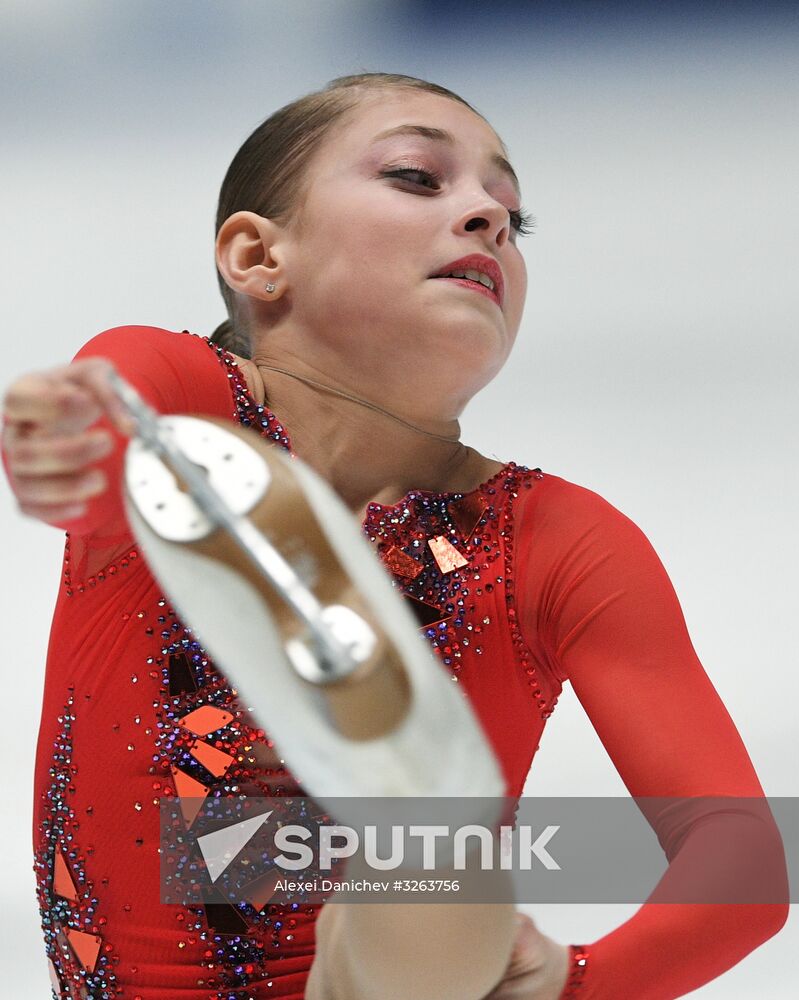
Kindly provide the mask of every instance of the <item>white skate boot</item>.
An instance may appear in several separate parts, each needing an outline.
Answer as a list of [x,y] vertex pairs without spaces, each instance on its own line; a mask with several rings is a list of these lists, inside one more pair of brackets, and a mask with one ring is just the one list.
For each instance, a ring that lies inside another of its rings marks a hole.
[[128,447],[125,472],[127,515],[154,575],[264,730],[273,738],[294,775],[317,801],[346,797],[381,796],[501,797],[505,791],[500,769],[468,701],[418,633],[418,626],[363,536],[353,515],[327,484],[299,459],[291,458],[247,429],[211,418],[160,416],[148,408],[130,386],[116,376],[113,384],[136,421],[138,432]]

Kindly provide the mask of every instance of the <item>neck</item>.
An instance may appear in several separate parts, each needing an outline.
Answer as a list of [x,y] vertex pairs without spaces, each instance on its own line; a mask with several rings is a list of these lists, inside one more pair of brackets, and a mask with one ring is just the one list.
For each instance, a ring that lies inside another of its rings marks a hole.
[[502,466],[486,459],[460,441],[460,429],[457,419],[415,419],[411,413],[396,414],[381,401],[354,392],[351,386],[338,385],[330,375],[310,369],[295,358],[285,360],[257,357],[241,366],[253,394],[271,409],[288,430],[294,452],[332,485],[350,509],[362,514],[369,502],[392,504],[411,490],[456,491],[472,489]]
[[399,424],[411,431],[447,443],[456,443],[460,436],[460,429],[457,423],[455,431],[450,434],[442,434],[429,430],[398,415],[372,401],[365,399],[347,391],[342,390],[313,378],[273,365],[260,364],[258,367],[262,377],[265,370],[278,373],[294,379],[323,392],[362,406]]

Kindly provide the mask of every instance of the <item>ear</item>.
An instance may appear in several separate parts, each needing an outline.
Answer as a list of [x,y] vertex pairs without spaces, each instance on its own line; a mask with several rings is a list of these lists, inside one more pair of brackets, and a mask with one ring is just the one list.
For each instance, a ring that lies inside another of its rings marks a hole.
[[[283,230],[277,223],[249,211],[239,211],[228,217],[221,226],[216,239],[216,264],[230,289],[252,298],[273,302],[282,296],[286,290],[286,277],[280,240]],[[270,293],[265,290],[267,282],[275,285],[275,291]]]

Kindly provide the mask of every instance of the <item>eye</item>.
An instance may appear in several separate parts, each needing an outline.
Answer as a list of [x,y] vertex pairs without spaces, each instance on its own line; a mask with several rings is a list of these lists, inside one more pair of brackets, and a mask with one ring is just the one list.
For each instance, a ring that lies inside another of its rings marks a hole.
[[[419,186],[428,186],[421,180],[417,180],[406,175],[416,175],[416,177],[432,182],[437,186],[441,179],[440,175],[432,171],[419,167],[407,167],[405,168],[396,168],[382,173],[381,176],[388,177],[395,177],[399,179],[406,180]],[[437,187],[431,187],[434,191]]]
[[[437,190],[442,178],[439,174],[421,167],[411,166],[403,168],[396,168],[380,173],[384,177],[394,177],[422,187],[426,187],[430,190]],[[525,236],[534,232],[535,218],[521,207],[517,210],[508,209],[511,226],[517,235]],[[430,181],[436,186],[429,186],[422,181]]]

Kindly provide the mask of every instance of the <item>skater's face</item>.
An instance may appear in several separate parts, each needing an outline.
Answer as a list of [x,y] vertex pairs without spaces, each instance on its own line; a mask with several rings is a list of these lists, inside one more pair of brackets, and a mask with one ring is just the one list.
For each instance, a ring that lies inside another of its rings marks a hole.
[[[355,111],[329,135],[312,159],[305,180],[305,195],[280,243],[291,304],[291,326],[299,324],[356,367],[364,378],[402,378],[409,391],[434,389],[461,405],[494,376],[508,357],[519,327],[526,291],[526,270],[515,232],[521,198],[501,141],[486,121],[456,101],[428,93],[382,91],[364,98]],[[494,281],[495,293],[469,282],[431,277],[471,254],[479,258],[452,269],[486,270]]]

